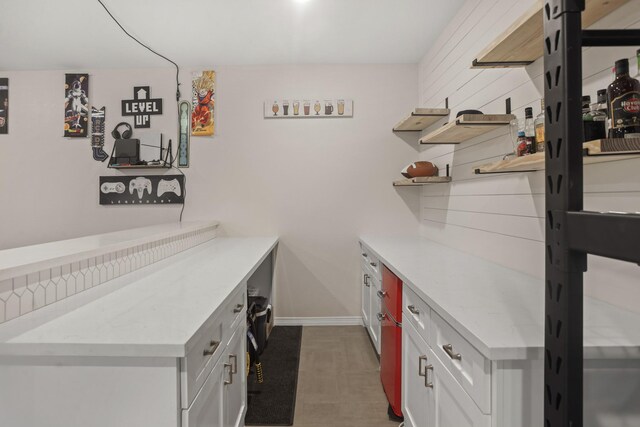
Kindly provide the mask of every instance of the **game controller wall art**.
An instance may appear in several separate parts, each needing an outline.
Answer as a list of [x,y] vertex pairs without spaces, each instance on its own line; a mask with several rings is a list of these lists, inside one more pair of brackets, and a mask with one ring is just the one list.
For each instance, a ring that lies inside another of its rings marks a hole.
[[134,176],[100,176],[100,205],[123,205],[127,206],[144,204],[149,205],[182,204],[184,201],[184,175],[168,175]]

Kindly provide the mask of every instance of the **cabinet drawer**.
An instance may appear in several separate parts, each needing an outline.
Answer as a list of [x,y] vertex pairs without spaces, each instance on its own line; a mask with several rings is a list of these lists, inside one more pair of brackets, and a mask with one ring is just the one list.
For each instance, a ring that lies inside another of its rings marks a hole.
[[363,245],[361,243],[360,247],[361,251],[361,259],[363,263],[367,265],[367,267],[371,270],[372,274],[380,280],[381,278],[381,265],[377,257],[371,253],[371,251]]
[[491,363],[451,326],[434,311],[431,311],[431,321],[430,344],[435,354],[461,386],[472,398],[484,414],[489,414],[491,407]]
[[430,307],[419,297],[408,286],[404,285],[403,288],[403,321],[409,321],[414,326],[416,330],[425,341],[430,345]]
[[227,343],[222,341],[229,338],[226,332],[225,320],[222,312],[219,312],[204,324],[197,333],[192,340],[193,346],[187,350],[187,355],[181,361],[182,390],[181,397],[182,408],[188,408],[198,391],[203,385],[205,380],[208,376],[214,363],[218,360],[223,351]]
[[424,381],[430,386],[428,393],[432,395],[431,401],[427,403],[429,422],[424,426],[453,427],[490,427],[492,419],[491,415],[484,414],[465,391],[440,359],[434,355],[434,349],[428,348],[426,352],[425,375]]
[[223,305],[221,316],[222,314],[225,330],[225,337],[227,340],[231,338],[231,334],[238,324],[239,319],[246,320],[247,300],[247,296],[246,283],[241,285]]

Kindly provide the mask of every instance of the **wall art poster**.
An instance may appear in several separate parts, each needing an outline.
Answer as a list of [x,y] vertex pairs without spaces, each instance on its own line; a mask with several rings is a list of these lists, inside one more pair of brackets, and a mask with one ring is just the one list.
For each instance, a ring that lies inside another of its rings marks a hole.
[[106,107],[104,106],[99,109],[93,106],[91,108],[91,120],[92,126],[91,142],[93,157],[94,160],[102,162],[106,160],[109,156],[104,150],[105,134],[105,121]]
[[65,74],[65,108],[64,131],[64,137],[88,137],[89,111],[89,78],[88,74]]
[[192,86],[192,103],[193,107],[191,125],[191,131],[193,136],[209,136],[214,134],[214,108],[215,86],[215,71],[201,71],[203,72],[193,73]]
[[178,107],[179,117],[178,153],[178,167],[189,167],[189,152],[190,128],[191,106],[190,102],[186,101],[181,101]]
[[8,88],[9,82],[8,78],[0,78],[0,134],[8,134],[8,122],[9,118],[8,114],[9,104],[9,86]]
[[134,116],[134,128],[150,128],[151,124],[150,120],[152,115],[161,115],[163,112],[163,100],[160,98],[151,98],[151,93],[150,86],[139,86],[133,88],[134,98],[129,100],[122,100],[121,102],[122,116]]
[[353,116],[353,101],[349,99],[284,99],[268,100],[264,102],[264,118],[316,118],[335,117],[340,118]]

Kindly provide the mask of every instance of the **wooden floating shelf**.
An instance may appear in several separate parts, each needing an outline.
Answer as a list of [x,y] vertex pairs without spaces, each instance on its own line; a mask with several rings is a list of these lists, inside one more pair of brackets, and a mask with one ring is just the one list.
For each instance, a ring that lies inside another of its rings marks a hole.
[[393,182],[393,186],[420,186],[429,184],[444,183],[451,182],[451,177],[443,176],[442,177],[438,176],[439,177],[419,177],[399,180]]
[[502,126],[508,125],[510,121],[516,117],[510,114],[465,114],[457,118],[453,121],[430,133],[420,139],[420,144],[457,144],[477,136],[484,134]]
[[[583,164],[590,164],[608,162],[636,158],[640,158],[640,138],[634,138],[630,139],[607,139],[592,141],[583,144]],[[480,166],[474,169],[476,174],[491,174],[506,173],[533,172],[545,169],[545,153],[536,153],[531,155],[504,160],[493,163]]]
[[420,131],[425,129],[439,120],[445,117],[448,117],[450,113],[449,109],[416,108],[412,113],[394,126],[393,132],[411,132]]
[[[495,40],[473,60],[472,68],[498,68],[523,67],[544,56],[543,2],[540,0]],[[630,0],[586,0],[585,4],[586,8],[582,15],[582,27],[586,28],[626,3]]]

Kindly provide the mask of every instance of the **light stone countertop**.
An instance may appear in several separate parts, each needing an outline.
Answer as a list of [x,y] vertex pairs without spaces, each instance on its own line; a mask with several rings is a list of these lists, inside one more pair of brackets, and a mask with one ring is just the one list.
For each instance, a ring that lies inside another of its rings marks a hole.
[[209,227],[216,227],[220,224],[215,221],[193,221],[191,222],[178,222],[131,229],[76,238],[10,249],[0,250],[0,281],[23,274],[46,269],[65,263],[69,263],[142,244],[183,234]]
[[[422,238],[407,238],[364,236],[359,240],[438,314],[449,323],[486,357],[492,360],[532,359],[542,358],[544,347],[544,280],[507,268]],[[640,359],[640,315],[585,296],[584,307],[584,326],[585,358],[601,359],[610,358],[627,358]]]
[[[119,289],[31,328],[24,328],[25,322],[38,323],[37,318],[46,315],[46,308],[30,314],[31,318],[17,319],[4,325],[0,337],[0,356],[110,356],[133,357],[183,357],[193,344],[191,340],[199,329],[240,285],[250,276],[277,245],[278,237],[219,237],[115,280],[127,283]],[[16,322],[15,333],[11,333],[11,322]]]

